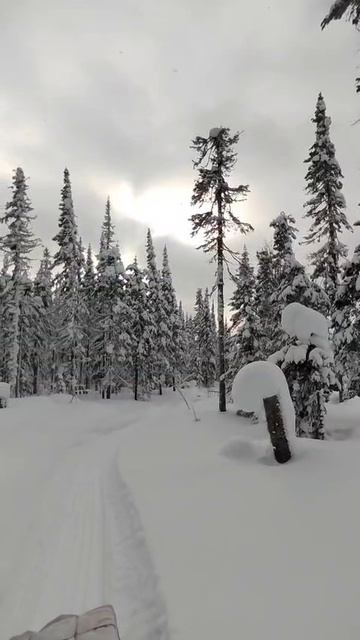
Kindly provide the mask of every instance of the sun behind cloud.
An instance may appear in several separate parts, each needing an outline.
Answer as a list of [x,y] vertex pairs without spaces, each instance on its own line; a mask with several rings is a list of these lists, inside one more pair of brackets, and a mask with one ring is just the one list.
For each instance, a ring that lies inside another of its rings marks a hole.
[[183,243],[192,245],[195,241],[191,239],[191,226],[189,219],[192,211],[190,204],[192,185],[188,183],[176,181],[157,184],[143,191],[136,193],[131,183],[123,181],[113,185],[97,180],[93,187],[97,194],[104,193],[104,200],[109,193],[112,204],[114,221],[121,222],[121,217],[126,217],[151,228],[154,237],[161,236],[169,236]]

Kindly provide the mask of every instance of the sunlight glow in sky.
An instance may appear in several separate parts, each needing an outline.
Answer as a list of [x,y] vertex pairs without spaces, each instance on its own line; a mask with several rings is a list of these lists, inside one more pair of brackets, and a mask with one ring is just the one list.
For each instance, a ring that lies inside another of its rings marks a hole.
[[94,190],[100,198],[106,193],[110,195],[115,223],[121,228],[121,220],[124,216],[151,228],[152,233],[154,237],[163,236],[170,236],[182,243],[193,245],[194,241],[190,237],[191,225],[188,219],[192,212],[190,203],[192,184],[177,182],[159,183],[144,190],[137,194],[129,182],[120,181],[114,184],[100,183],[95,184]]

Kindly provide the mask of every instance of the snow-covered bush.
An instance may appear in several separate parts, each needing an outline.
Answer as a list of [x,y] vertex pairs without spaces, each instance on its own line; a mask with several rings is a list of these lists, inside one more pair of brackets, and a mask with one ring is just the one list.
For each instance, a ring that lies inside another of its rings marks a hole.
[[296,435],[311,437],[315,439],[324,439],[324,417],[326,413],[325,403],[328,397],[330,387],[335,381],[333,370],[333,356],[328,339],[328,324],[326,318],[321,314],[298,303],[291,303],[284,310],[282,314],[282,327],[289,337],[289,339],[283,348],[268,359],[272,362],[278,364],[284,372],[288,382],[296,413]]

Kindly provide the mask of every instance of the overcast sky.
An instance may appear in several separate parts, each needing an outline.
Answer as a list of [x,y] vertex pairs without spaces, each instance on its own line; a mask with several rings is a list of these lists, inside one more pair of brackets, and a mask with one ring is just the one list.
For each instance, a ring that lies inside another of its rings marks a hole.
[[[237,212],[256,229],[245,241],[252,253],[272,236],[267,224],[283,209],[296,217],[300,229],[307,228],[303,218],[305,159],[314,137],[312,118],[318,93],[322,90],[332,122],[332,137],[345,178],[344,189],[350,222],[360,217],[360,126],[350,126],[360,114],[360,97],[355,95],[354,80],[358,71],[360,38],[349,22],[332,23],[324,33],[319,26],[331,0],[129,0],[0,0],[0,209],[7,202],[13,168],[21,165],[29,178],[30,194],[37,217],[35,231],[52,250],[51,239],[57,231],[58,207],[64,165],[70,169],[75,207],[82,239],[97,249],[106,196],[110,194],[119,243],[125,264],[137,253],[142,260],[146,229],[150,225],[159,251],[166,240],[178,295],[189,308],[197,286],[212,286],[213,267],[190,239],[189,206],[194,175],[190,142],[195,135],[207,135],[210,127],[221,125],[244,131],[240,138],[238,163],[233,182],[250,185],[251,193]],[[358,231],[344,239],[354,245]],[[300,246],[298,254],[302,259],[307,251]],[[243,236],[236,241],[242,247]]]

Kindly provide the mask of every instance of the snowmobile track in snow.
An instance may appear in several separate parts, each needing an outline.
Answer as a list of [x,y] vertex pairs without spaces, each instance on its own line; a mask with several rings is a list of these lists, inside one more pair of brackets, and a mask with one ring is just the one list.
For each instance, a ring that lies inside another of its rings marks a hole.
[[14,575],[9,592],[0,607],[11,613],[7,637],[24,630],[23,624],[35,630],[60,613],[79,613],[105,603],[111,603],[115,608],[122,640],[168,640],[169,636],[166,608],[159,590],[158,582],[140,518],[130,492],[119,471],[117,457],[117,433],[113,430],[106,435],[93,434],[81,444],[71,447],[58,466],[40,498],[37,512],[23,552],[23,562],[17,562],[18,574]]

